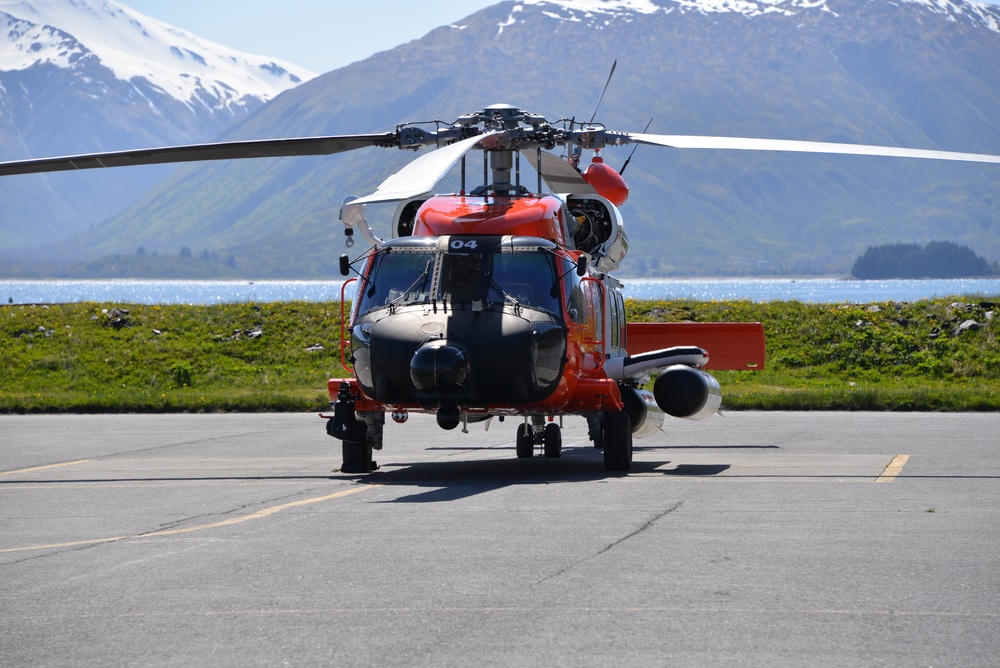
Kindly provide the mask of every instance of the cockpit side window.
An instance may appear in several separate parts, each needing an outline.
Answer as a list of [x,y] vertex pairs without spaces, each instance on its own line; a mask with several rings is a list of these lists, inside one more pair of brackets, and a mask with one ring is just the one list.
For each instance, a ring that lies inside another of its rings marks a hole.
[[361,289],[358,313],[363,314],[373,309],[385,306],[391,303],[414,303],[426,301],[430,298],[431,279],[434,267],[435,254],[426,252],[399,252],[387,251],[377,255]]
[[588,307],[581,279],[574,271],[567,271],[564,277],[564,285],[568,296],[567,301],[567,307],[570,318],[574,323],[581,324],[587,322],[588,316]]

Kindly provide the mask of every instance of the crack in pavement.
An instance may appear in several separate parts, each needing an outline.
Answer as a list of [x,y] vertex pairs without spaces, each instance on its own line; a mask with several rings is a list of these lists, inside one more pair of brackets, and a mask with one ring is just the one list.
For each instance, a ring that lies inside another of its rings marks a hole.
[[545,577],[535,582],[534,585],[539,585],[562,575],[576,568],[581,564],[585,562],[598,557],[606,553],[625,542],[644,532],[661,519],[679,508],[683,503],[683,501],[679,501],[654,516],[637,528],[624,536],[610,543],[590,556],[572,563]]

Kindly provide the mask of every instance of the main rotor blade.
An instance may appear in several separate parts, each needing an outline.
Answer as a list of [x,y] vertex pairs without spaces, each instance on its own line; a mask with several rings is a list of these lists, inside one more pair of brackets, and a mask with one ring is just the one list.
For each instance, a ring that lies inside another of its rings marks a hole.
[[395,133],[391,133],[240,141],[121,151],[14,161],[0,163],[0,176],[97,168],[146,165],[193,161],[317,155],[328,155],[371,146],[398,146],[398,141]]
[[993,163],[1000,163],[1000,156],[987,154],[952,152],[935,150],[902,148],[883,146],[772,139],[679,135],[631,134],[628,136],[637,143],[675,148],[720,149],[796,152],[897,157]]
[[610,83],[617,66],[617,59],[615,59],[612,66],[604,87],[600,96],[594,112],[590,120],[590,124],[593,124],[604,96]]
[[[596,190],[582,178],[581,174],[564,159],[551,153],[541,151],[541,167],[542,177],[553,192],[562,193],[568,193],[580,195],[590,195],[597,194]],[[522,154],[533,166],[537,167],[536,158],[536,152],[532,150],[522,150]]]
[[461,158],[479,143],[502,132],[491,132],[465,139],[439,149],[423,154],[381,183],[374,193],[352,201],[352,205],[403,200],[430,193],[436,185]]

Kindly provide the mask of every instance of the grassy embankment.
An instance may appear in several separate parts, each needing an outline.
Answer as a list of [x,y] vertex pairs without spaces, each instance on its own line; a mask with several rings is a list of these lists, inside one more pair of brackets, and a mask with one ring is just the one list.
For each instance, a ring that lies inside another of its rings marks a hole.
[[[114,304],[82,304],[0,307],[0,412],[322,411],[327,408],[325,378],[344,374],[339,362],[339,303],[294,303],[176,306],[116,305],[127,314],[116,314]],[[767,366],[761,371],[715,372],[723,388],[725,409],[919,410],[984,411],[1000,409],[1000,308],[980,298],[948,298],[905,304],[817,305],[794,302],[627,302],[631,320],[763,321],[767,334]],[[965,320],[975,320],[981,327],[957,334],[955,329]]]

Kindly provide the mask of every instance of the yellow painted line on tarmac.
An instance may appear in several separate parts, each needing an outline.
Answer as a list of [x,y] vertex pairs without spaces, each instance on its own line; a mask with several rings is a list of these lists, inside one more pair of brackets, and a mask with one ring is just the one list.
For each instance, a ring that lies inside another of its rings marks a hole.
[[891,482],[899,475],[910,456],[908,455],[896,455],[887,466],[879,477],[874,481],[880,483]]
[[183,528],[164,530],[145,533],[50,544],[14,548],[0,549],[0,554],[27,551],[81,546],[115,542],[133,539],[169,536],[200,531],[233,525],[252,520],[259,519],[290,509],[314,504],[348,496],[378,486],[373,484],[367,484],[327,495],[304,499],[263,509],[253,513],[212,523]]
[[82,464],[91,462],[92,460],[85,459],[41,466],[0,472],[0,476],[5,476],[32,472],[67,466]]

